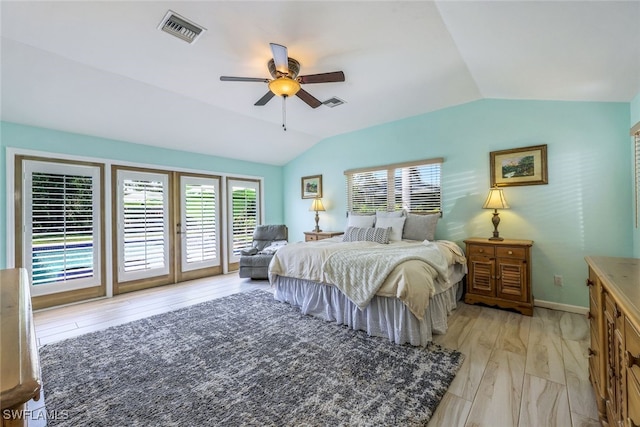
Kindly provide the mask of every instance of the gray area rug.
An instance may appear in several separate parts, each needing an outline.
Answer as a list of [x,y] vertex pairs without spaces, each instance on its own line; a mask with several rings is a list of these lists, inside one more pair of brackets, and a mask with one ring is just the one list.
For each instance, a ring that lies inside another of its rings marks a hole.
[[432,345],[427,348],[403,346],[331,323],[304,315],[290,305],[275,301],[271,293],[252,291],[223,298],[44,346],[40,350],[44,392],[47,412],[65,415],[48,421],[50,426],[347,426],[426,425],[464,359],[461,353]]

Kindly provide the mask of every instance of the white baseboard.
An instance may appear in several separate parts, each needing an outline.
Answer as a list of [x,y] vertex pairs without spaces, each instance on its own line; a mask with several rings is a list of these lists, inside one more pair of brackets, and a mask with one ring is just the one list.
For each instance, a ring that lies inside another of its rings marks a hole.
[[589,310],[587,307],[578,306],[546,301],[540,300],[534,300],[534,305],[539,307],[568,312],[586,315]]

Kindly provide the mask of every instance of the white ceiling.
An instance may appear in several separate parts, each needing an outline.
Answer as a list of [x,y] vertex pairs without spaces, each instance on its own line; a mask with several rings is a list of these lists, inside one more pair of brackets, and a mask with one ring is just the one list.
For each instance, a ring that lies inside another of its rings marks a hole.
[[[282,165],[327,137],[483,98],[628,102],[640,92],[640,1],[414,1],[408,2],[246,1],[99,1],[1,1],[1,120],[121,140],[276,165]],[[265,83],[219,81],[219,76],[270,77],[266,65],[271,56],[270,41],[288,46],[289,55],[302,63],[301,75],[343,70],[346,76],[345,83],[307,84],[303,88],[322,101],[337,95],[347,103],[335,108],[323,106],[313,110],[297,97],[287,100],[287,132],[282,132],[282,99],[275,97],[263,108],[252,105],[268,91]],[[206,33],[192,46],[156,28],[169,9],[207,28]]]

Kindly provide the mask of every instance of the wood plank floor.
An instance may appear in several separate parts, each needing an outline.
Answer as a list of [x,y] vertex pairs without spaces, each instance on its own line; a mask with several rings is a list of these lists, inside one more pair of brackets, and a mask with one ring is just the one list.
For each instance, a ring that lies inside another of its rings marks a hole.
[[[448,333],[435,336],[434,341],[443,346],[461,351],[466,356],[466,360],[430,422],[428,426],[486,426],[490,427],[561,426],[599,426],[595,397],[589,382],[587,351],[589,343],[589,327],[586,318],[581,315],[539,308],[535,308],[533,317],[522,316],[512,312],[460,303],[459,308],[450,316]],[[42,345],[216,298],[254,289],[270,290],[269,282],[241,279],[234,273],[126,294],[115,297],[34,312],[34,319],[38,344]]]

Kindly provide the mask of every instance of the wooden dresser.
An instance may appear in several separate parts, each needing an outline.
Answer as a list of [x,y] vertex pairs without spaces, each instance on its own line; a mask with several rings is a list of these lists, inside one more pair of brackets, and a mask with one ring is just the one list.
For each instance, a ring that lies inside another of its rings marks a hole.
[[590,320],[591,336],[591,345],[589,349],[589,369],[590,379],[595,391],[600,419],[606,425],[620,427],[631,427],[640,426],[640,259],[630,258],[598,257],[586,257],[589,273],[587,284],[589,288],[590,304],[588,316]]
[[483,303],[516,310],[530,317],[533,313],[533,297],[531,289],[531,269],[530,265],[532,241],[507,239],[500,241],[483,238],[470,238],[465,241],[468,264],[467,287],[465,298],[465,303]]
[[39,357],[32,318],[32,314],[28,275],[25,269],[0,270],[0,316],[1,320],[0,375],[0,399],[2,427],[28,425],[30,416],[25,404],[32,399],[39,400],[41,387]]

